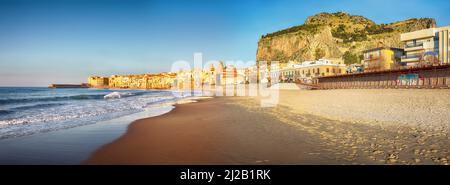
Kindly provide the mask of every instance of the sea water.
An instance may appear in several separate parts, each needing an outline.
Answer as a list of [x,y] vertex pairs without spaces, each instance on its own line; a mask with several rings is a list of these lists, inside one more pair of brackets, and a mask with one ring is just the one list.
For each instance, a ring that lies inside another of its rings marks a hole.
[[132,90],[87,89],[53,89],[37,87],[0,87],[0,139],[30,135],[43,132],[48,132],[76,127],[95,123],[145,111],[160,110],[161,107],[172,107],[175,102],[193,94],[179,91]]

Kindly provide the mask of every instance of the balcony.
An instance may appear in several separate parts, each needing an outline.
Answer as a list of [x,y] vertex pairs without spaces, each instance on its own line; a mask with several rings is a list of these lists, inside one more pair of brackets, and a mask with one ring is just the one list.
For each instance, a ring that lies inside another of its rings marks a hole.
[[414,54],[403,56],[402,55],[402,59],[407,59],[416,58],[420,58],[423,54],[424,53],[420,53],[418,54]]
[[414,55],[410,55],[402,56],[401,61],[402,62],[418,62],[422,55],[423,54],[412,54]]
[[407,44],[406,43],[405,48],[423,47],[424,43],[422,42],[419,43]]
[[423,49],[427,47],[426,44],[427,43],[416,43],[414,44],[406,44],[404,50],[407,52],[421,50],[425,50]]
[[370,61],[377,60],[381,59],[381,56],[370,56],[368,57],[364,57],[364,61]]

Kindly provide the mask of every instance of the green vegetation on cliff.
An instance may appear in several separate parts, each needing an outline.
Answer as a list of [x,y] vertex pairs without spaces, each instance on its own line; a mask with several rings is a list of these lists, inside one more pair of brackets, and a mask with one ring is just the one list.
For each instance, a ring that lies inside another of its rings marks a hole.
[[363,59],[362,55],[360,56],[359,56],[348,51],[344,53],[343,58],[345,64],[347,65],[361,63],[359,62]]
[[337,38],[342,39],[344,43],[355,42],[365,41],[368,40],[369,36],[372,35],[388,33],[394,32],[395,31],[391,28],[387,28],[385,24],[377,25],[368,25],[363,29],[358,29],[351,32],[347,31],[346,26],[345,24],[340,24],[338,27],[332,30],[332,35]]
[[290,33],[297,32],[304,32],[313,34],[317,33],[320,27],[320,25],[299,25],[301,26],[296,26],[283,30],[272,33],[267,34],[262,36],[262,38],[276,37],[277,36]]
[[399,34],[429,28],[437,26],[435,20],[430,18],[412,19],[386,24],[377,24],[371,20],[362,16],[352,15],[341,12],[336,13],[322,13],[308,17],[304,24],[268,34],[262,36],[258,43],[257,58],[258,61],[267,61],[276,60],[282,62],[295,61],[299,62],[317,59],[318,55],[322,57],[334,59],[339,58],[344,59],[348,64],[360,62],[362,51],[373,48],[382,46],[395,47],[402,47]]

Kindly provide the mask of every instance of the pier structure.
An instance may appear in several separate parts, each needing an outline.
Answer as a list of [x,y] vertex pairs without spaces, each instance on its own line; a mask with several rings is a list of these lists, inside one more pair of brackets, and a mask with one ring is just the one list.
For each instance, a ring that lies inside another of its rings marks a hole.
[[85,83],[81,83],[83,84],[52,84],[48,87],[51,88],[89,88],[89,85]]

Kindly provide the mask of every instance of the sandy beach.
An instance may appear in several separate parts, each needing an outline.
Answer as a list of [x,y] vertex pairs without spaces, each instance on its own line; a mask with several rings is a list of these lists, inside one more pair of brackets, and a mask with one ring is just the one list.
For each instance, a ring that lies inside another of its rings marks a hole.
[[275,107],[264,108],[259,105],[261,97],[217,97],[195,103],[178,105],[169,114],[135,121],[129,127],[127,133],[112,143],[102,147],[83,163],[88,164],[448,164],[450,149],[449,119],[450,90],[401,90],[373,89],[371,90],[335,90],[321,91],[281,90],[279,104]]
[[172,112],[161,116],[139,120],[130,125],[126,134],[111,144],[104,146],[85,162],[89,164],[323,164],[336,163],[335,159],[323,158],[319,156],[311,155],[307,153],[315,150],[315,146],[307,142],[308,137],[299,133],[290,125],[284,123],[271,116],[256,112],[251,112],[245,107],[230,103],[235,97],[220,97],[195,103],[178,105]]

